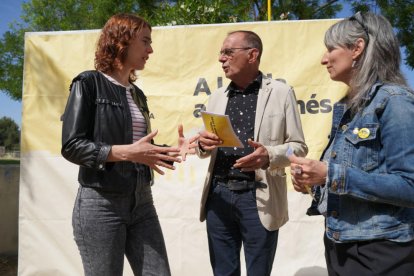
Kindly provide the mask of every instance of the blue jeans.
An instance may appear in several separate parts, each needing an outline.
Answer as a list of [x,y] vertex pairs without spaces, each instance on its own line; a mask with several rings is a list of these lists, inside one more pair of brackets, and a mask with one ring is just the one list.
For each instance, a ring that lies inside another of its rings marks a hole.
[[256,202],[256,195],[255,190],[237,191],[232,191],[225,187],[218,185],[214,185],[208,199],[206,207],[207,215],[206,219],[210,256],[210,260],[214,275],[219,276],[233,276],[240,275],[240,254],[241,246],[243,243],[246,265],[247,275],[252,276],[263,276],[270,275],[272,268],[277,245],[278,231],[269,231],[264,228],[259,218]]
[[123,276],[124,255],[126,256],[135,275],[171,275],[163,236],[152,198],[151,187],[147,185],[138,185],[135,194],[124,196],[80,186],[78,192],[73,212],[72,220],[75,238],[82,260],[85,276]]

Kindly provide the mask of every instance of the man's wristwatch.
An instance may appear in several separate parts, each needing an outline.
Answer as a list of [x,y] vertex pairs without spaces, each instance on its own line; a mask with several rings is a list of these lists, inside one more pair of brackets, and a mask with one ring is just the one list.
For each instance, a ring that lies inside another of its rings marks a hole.
[[206,152],[201,145],[200,141],[198,139],[197,143],[199,150],[201,153],[205,153]]

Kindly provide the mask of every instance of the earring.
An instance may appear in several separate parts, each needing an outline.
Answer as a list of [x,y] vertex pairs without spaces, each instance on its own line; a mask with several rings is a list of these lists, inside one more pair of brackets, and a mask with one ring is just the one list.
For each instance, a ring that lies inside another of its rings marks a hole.
[[351,68],[354,68],[356,63],[356,61],[354,59],[351,66]]

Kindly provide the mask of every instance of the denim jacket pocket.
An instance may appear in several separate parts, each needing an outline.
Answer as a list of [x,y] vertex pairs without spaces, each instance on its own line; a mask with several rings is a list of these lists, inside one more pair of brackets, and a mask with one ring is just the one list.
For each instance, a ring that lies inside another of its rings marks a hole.
[[353,166],[361,168],[365,171],[371,171],[379,167],[379,153],[380,149],[379,124],[377,123],[365,123],[349,130],[345,135],[346,141],[350,142],[350,159],[347,163],[352,164]]

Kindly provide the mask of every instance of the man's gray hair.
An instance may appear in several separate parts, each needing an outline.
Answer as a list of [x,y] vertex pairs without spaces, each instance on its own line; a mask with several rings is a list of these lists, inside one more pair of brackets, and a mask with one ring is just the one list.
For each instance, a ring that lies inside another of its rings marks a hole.
[[228,33],[228,37],[229,36],[236,33],[243,33],[244,35],[244,39],[247,43],[247,47],[255,48],[259,50],[258,60],[259,62],[263,51],[263,45],[261,39],[255,32],[244,30],[236,30],[238,31],[233,31]]

